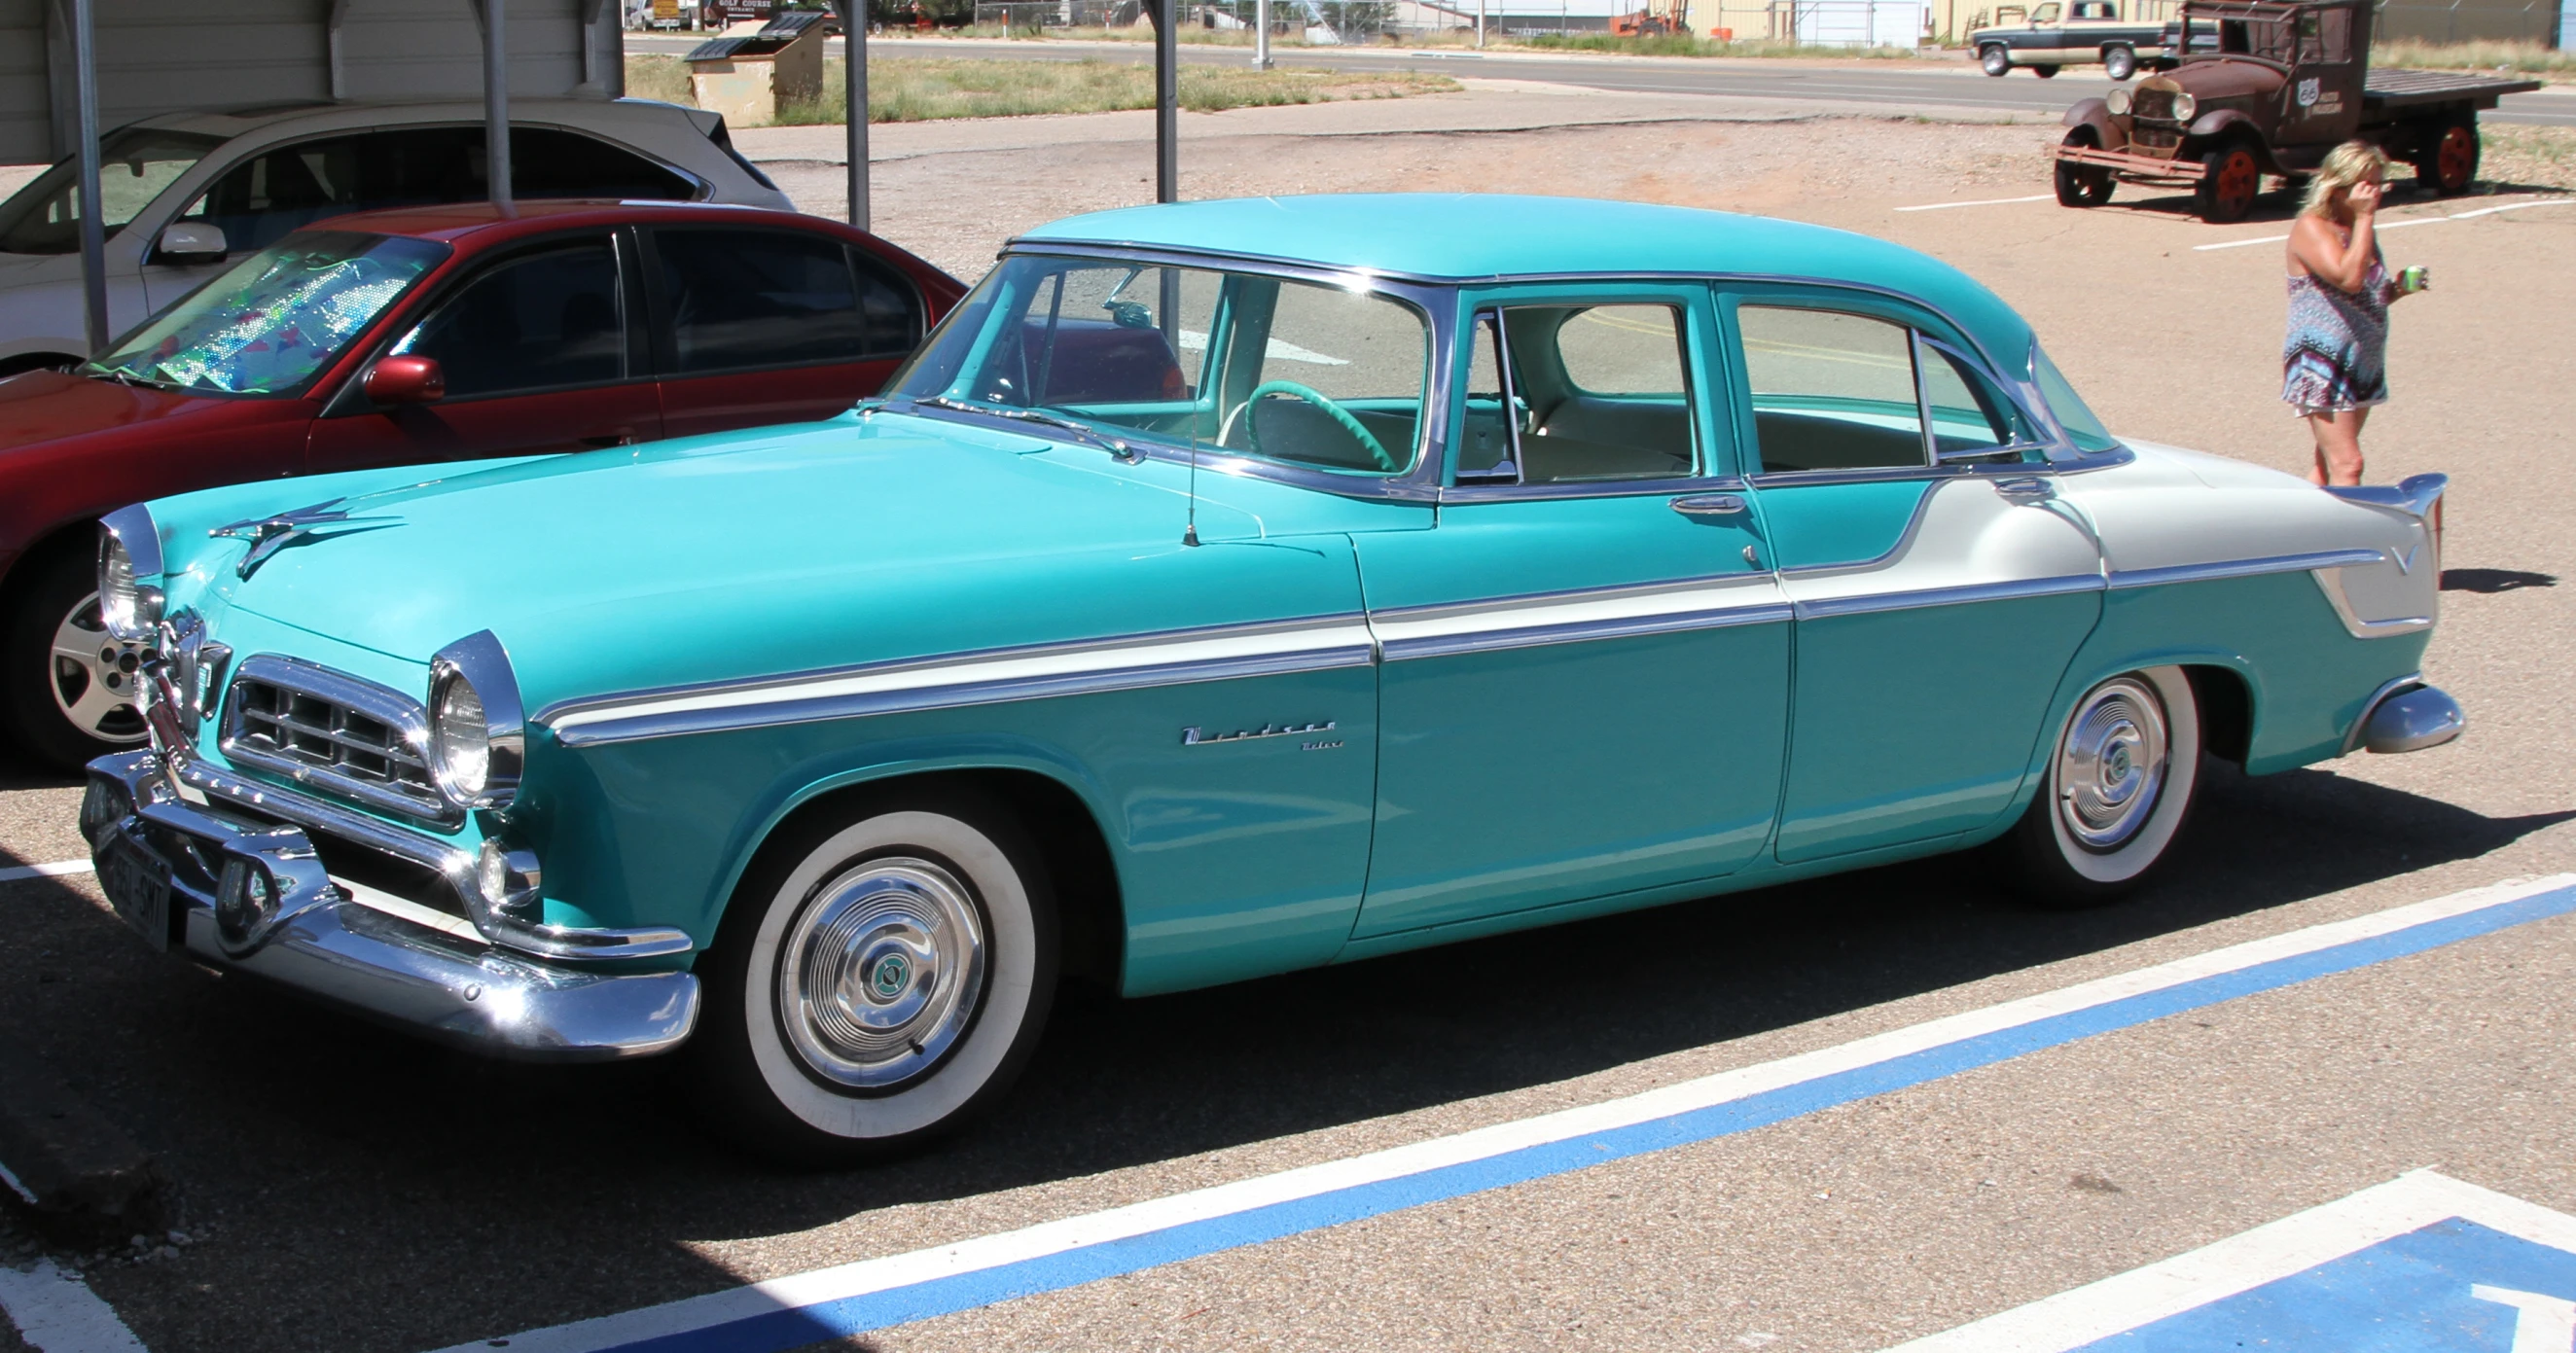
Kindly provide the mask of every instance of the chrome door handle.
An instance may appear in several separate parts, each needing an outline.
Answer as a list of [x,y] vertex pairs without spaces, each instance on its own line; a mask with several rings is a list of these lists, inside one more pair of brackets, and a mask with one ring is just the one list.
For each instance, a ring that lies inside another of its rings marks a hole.
[[1995,490],[2006,499],[2021,502],[2037,502],[2054,497],[2054,487],[2047,479],[2036,477],[2018,477],[1993,481]]
[[1673,499],[1669,503],[1673,510],[1683,515],[1693,517],[1718,517],[1739,515],[1745,512],[1747,504],[1742,495],[1719,493],[1690,495]]

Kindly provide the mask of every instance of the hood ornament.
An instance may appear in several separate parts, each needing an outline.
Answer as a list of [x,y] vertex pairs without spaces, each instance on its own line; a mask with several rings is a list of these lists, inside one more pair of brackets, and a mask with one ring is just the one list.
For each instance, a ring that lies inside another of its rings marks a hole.
[[347,499],[337,498],[262,518],[247,519],[209,530],[209,537],[248,539],[252,545],[235,567],[238,578],[246,580],[275,553],[307,539],[322,539],[326,532],[337,534],[337,529],[370,530],[400,524],[399,517],[354,517],[338,506]]

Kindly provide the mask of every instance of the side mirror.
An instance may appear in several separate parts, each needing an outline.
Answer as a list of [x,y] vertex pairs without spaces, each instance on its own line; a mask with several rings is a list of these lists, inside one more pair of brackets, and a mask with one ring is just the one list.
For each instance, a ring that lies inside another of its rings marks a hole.
[[362,381],[362,392],[374,403],[380,405],[425,404],[442,399],[446,393],[443,372],[437,360],[420,356],[396,355],[380,359],[368,371]]
[[181,264],[220,262],[228,252],[228,242],[220,227],[200,222],[179,222],[167,227],[161,234],[155,247],[159,259]]

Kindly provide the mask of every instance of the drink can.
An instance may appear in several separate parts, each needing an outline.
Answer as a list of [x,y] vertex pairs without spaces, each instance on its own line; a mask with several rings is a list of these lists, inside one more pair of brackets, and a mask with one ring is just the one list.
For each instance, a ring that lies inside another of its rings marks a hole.
[[2414,293],[2426,290],[2429,285],[2426,268],[2420,264],[2403,269],[2399,278],[2399,290],[2404,293]]

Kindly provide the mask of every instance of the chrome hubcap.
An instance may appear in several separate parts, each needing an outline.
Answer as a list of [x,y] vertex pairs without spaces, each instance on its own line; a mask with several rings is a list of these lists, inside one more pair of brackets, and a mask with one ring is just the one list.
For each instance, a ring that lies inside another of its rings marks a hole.
[[143,644],[116,639],[103,626],[98,597],[93,593],[74,606],[58,627],[50,649],[48,687],[63,718],[88,736],[112,743],[138,743],[146,738],[146,728],[137,704],[141,668],[148,655]]
[[916,858],[885,858],[866,862],[827,884],[810,900],[783,941],[777,973],[777,999],[789,1040],[810,1069],[832,1082],[859,1089],[888,1090],[935,1067],[970,1024],[983,992],[987,963],[981,917],[965,886],[944,868]]
[[2097,851],[2117,850],[2142,828],[2154,810],[2168,769],[2168,741],[2162,703],[2148,686],[2129,677],[2107,682],[2088,695],[2073,716],[2059,751],[2055,771],[2059,817],[2071,835],[2084,847]]

